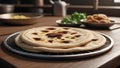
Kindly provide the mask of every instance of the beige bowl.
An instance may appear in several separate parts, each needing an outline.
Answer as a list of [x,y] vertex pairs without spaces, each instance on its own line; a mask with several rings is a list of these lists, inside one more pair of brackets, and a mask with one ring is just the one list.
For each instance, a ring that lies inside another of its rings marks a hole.
[[[37,19],[38,21],[43,15],[42,14],[34,13],[7,13],[5,14],[0,14],[0,20],[3,24],[4,23],[15,25],[28,25],[37,23]],[[15,19],[11,17],[16,16],[17,15],[20,15],[25,16],[30,18],[21,19],[23,18],[20,19],[20,18]]]

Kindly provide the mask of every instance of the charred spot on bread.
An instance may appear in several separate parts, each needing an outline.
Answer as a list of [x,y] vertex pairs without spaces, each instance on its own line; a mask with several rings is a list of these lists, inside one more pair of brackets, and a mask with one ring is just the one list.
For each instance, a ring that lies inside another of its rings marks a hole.
[[56,37],[59,39],[61,39],[61,36]]
[[64,38],[70,38],[68,36]]
[[70,43],[72,41],[63,40],[65,41],[61,41],[61,43]]
[[54,41],[52,40],[48,40],[48,42],[52,43]]
[[80,37],[82,35],[75,35],[75,37]]
[[51,37],[61,37],[63,35],[60,33],[49,33],[47,34],[46,35],[46,36]]
[[62,39],[60,40],[64,40],[66,39]]
[[31,33],[34,35],[38,35],[38,33]]
[[71,39],[75,39],[75,37],[71,37]]
[[62,31],[60,32],[57,33],[67,34],[69,32],[67,31]]
[[42,30],[42,32],[50,32],[47,30]]
[[34,40],[39,41],[42,39],[40,38],[33,38]]
[[55,30],[57,28],[51,28],[53,27],[49,28],[46,29],[50,30]]
[[76,34],[78,33],[74,32],[72,33],[71,34],[71,35]]
[[92,41],[97,41],[99,39],[92,39]]

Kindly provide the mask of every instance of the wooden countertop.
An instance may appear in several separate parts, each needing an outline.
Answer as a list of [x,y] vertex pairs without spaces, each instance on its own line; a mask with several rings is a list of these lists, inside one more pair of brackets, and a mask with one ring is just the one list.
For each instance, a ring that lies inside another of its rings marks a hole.
[[[40,60],[36,60],[28,58],[23,57],[12,53],[6,52],[2,49],[0,47],[0,57],[4,59],[9,62],[15,66],[19,68],[26,68],[24,67],[31,68],[99,68],[97,67],[103,68],[107,68],[112,66],[112,68],[113,68],[120,64],[120,41],[119,43],[120,39],[119,40],[120,36],[120,29],[110,30],[95,30],[94,28],[94,31],[96,31],[104,33],[110,36],[114,41],[115,42],[113,48],[108,52],[99,56],[94,57],[85,59],[72,60],[68,61],[52,61]],[[37,24],[24,26],[11,26],[0,24],[0,45],[4,39],[10,34],[15,32],[24,30],[29,28],[43,26],[51,26],[56,25],[55,22],[57,19],[61,19],[61,17],[42,17],[38,22]],[[119,22],[120,22],[120,17],[112,17],[115,19]]]

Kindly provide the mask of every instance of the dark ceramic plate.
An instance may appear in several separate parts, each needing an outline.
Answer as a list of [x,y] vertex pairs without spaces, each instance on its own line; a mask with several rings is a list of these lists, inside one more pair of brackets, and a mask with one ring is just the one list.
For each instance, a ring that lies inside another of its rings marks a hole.
[[96,56],[104,53],[110,50],[112,47],[114,43],[112,39],[108,36],[104,34],[102,34],[107,40],[107,41],[104,46],[98,49],[94,50],[92,50],[84,52],[69,53],[63,53],[65,54],[61,53],[61,54],[56,53],[58,54],[54,53],[38,53],[26,51],[20,48],[16,45],[14,39],[15,41],[15,37],[21,32],[18,32],[14,33],[8,36],[4,41],[5,42],[3,42],[6,49],[11,51],[12,52],[21,56],[33,58],[45,59],[54,60],[62,60],[71,59],[86,58]]
[[84,18],[82,21],[81,19],[82,25],[83,23],[86,27],[99,28],[108,28],[117,23],[115,23],[115,22],[111,20],[111,23],[99,23],[87,22],[86,18],[85,20]]

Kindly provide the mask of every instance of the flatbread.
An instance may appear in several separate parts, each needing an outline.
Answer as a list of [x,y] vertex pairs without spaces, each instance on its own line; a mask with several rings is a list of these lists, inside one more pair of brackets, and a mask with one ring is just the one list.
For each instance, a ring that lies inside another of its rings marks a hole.
[[54,26],[50,27],[50,26],[48,27],[42,27],[34,28],[23,31],[20,36],[21,36],[21,40],[30,45],[41,47],[45,47],[58,48],[69,48],[79,46],[81,46],[91,41],[93,37],[93,34],[88,30],[75,28],[61,27],[52,27]]
[[25,44],[22,40],[21,42],[20,35],[18,35],[15,39],[15,41],[16,45],[23,49],[24,50],[34,52],[41,52],[39,51],[32,46]]
[[23,49],[27,51],[36,52],[44,52],[57,53],[66,53],[75,52],[79,52],[83,51],[81,52],[85,51],[97,49],[103,46],[104,46],[104,45],[106,42],[106,38],[98,33],[94,32],[91,31],[91,32],[94,36],[92,40],[88,43],[82,46],[69,48],[54,48],[44,47],[40,47],[34,46],[27,44],[20,39],[20,35],[17,36],[15,40],[16,44]]

